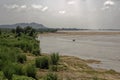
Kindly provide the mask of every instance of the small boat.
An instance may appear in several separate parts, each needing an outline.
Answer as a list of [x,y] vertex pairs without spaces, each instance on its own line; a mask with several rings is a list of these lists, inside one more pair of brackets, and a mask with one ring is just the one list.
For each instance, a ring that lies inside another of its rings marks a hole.
[[73,39],[73,42],[75,42],[75,39]]

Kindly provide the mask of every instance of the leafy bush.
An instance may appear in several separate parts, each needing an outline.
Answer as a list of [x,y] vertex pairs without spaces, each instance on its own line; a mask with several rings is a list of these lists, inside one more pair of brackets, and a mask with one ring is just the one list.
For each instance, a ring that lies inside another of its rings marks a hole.
[[0,71],[2,69],[3,65],[3,63],[1,59],[0,60]]
[[7,66],[4,67],[3,71],[4,75],[8,80],[12,80],[12,77],[15,72],[15,70],[12,64],[13,63],[8,63]]
[[5,79],[4,75],[2,71],[0,71],[0,80],[5,80]]
[[31,77],[23,76],[13,75],[13,76],[12,80],[35,80],[35,79]]
[[31,77],[36,78],[36,69],[34,65],[28,65],[26,68],[26,73],[28,77]]
[[35,29],[31,28],[33,27],[28,26],[24,28],[24,33],[28,35],[29,36],[34,36],[35,32]]
[[50,68],[49,67],[49,61],[48,57],[40,57],[36,59],[35,63],[37,68],[46,69]]
[[32,54],[37,55],[35,56],[41,55],[40,50],[38,49],[34,49],[32,52]]
[[2,46],[0,44],[0,59],[3,63],[7,61],[16,62],[17,62],[17,57],[20,53],[20,50],[17,48],[10,47]]
[[18,64],[14,64],[15,74],[19,75],[23,75],[22,65]]
[[2,32],[0,29],[0,34],[1,36]]
[[52,53],[51,56],[51,64],[56,65],[58,64],[59,58],[59,53]]
[[18,62],[23,63],[26,61],[26,55],[24,54],[20,54],[19,56],[18,54],[17,60]]
[[52,73],[48,73],[44,78],[44,80],[58,80],[58,79],[57,75]]
[[[22,66],[24,65],[19,63],[24,63],[26,60],[26,56],[23,54],[21,53],[25,52],[28,53],[26,52],[32,53],[32,52],[36,55],[40,55],[39,47],[39,43],[38,42],[35,38],[35,30],[33,28],[29,27],[28,27],[25,29],[18,26],[16,29],[12,30],[12,34],[10,29],[9,32],[5,30],[6,31],[2,31],[2,34],[0,36],[0,70],[4,72],[3,73],[7,79],[11,80],[13,75],[13,74],[20,75],[25,75],[30,76],[35,78],[36,72],[35,67],[33,66],[27,66],[23,72],[23,70],[25,66]],[[26,29],[26,33],[25,31]]]

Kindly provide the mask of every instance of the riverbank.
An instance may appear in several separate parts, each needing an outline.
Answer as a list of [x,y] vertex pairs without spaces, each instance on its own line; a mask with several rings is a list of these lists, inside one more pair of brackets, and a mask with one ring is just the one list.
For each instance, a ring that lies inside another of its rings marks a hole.
[[[89,60],[85,60],[72,56],[60,56],[60,58],[57,68],[58,66],[57,71],[52,72],[55,73],[58,75],[58,79],[61,80],[120,80],[120,73],[116,72],[113,70],[98,69],[94,69],[88,66],[87,63],[92,63],[96,62],[94,63],[99,62],[95,60],[93,61]],[[39,79],[40,78],[46,75],[47,72],[48,74],[49,70],[46,70],[40,69],[37,71],[37,75]],[[35,61],[33,60],[37,57],[36,56],[28,55],[27,57],[29,61],[30,58],[30,61]],[[42,56],[49,56],[49,54],[47,54],[43,53]]]
[[120,31],[110,32],[92,32],[88,31],[84,32],[80,31],[82,32],[64,32],[60,31],[62,32],[50,33],[38,34],[41,36],[53,36],[51,35],[57,36],[70,35],[85,35],[88,36],[86,35],[90,36],[94,35],[92,36],[97,35],[120,35]]
[[120,31],[118,30],[75,30],[77,31],[71,30],[67,31],[63,30],[59,31],[57,31],[56,34],[61,34],[74,35],[120,35]]
[[[16,31],[15,29],[16,33],[6,32],[7,33],[2,32],[0,35],[0,66],[1,64],[0,71],[0,79],[3,80],[7,80],[5,79],[12,80],[19,80],[17,79],[24,80],[50,80],[48,79],[55,80],[119,80],[120,78],[120,73],[117,72],[113,70],[97,69],[91,68],[93,67],[88,66],[88,64],[94,64],[92,63],[98,64],[102,62],[97,60],[91,59],[86,60],[84,59],[79,58],[75,53],[74,56],[64,56],[64,55],[60,53],[58,55],[55,50],[51,50],[55,52],[50,52],[47,54],[44,53],[43,50],[46,49],[38,45],[40,44],[44,44],[44,42],[36,40],[36,38],[35,33],[32,33],[33,29],[29,27],[26,28],[21,31],[23,32],[19,32],[17,27]],[[48,40],[50,39],[48,36],[47,41],[53,41],[52,45],[53,44],[55,44],[55,40]],[[55,48],[57,48],[54,46],[48,46],[48,49]],[[63,47],[64,50],[63,43],[61,46],[58,44],[57,47]],[[24,33],[30,30],[32,32],[26,33]],[[70,43],[73,42],[72,44],[76,43],[72,41],[70,41]],[[45,43],[46,45],[50,45],[49,43]],[[67,41],[65,40],[65,42],[69,42]],[[75,49],[70,49],[72,50],[74,50]],[[56,39],[60,40],[58,38]],[[73,44],[72,48],[74,46]],[[68,51],[72,52],[70,50]],[[76,56],[78,57],[74,57],[75,56]],[[56,35],[55,37],[57,37]],[[59,37],[61,36],[57,36]],[[58,43],[60,42],[56,42]],[[68,44],[67,46],[69,46]]]

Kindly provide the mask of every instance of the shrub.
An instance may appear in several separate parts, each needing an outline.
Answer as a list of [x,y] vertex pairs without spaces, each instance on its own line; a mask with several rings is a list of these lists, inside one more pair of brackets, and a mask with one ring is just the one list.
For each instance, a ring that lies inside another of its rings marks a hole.
[[1,70],[3,66],[3,62],[0,58],[0,70]]
[[48,69],[49,65],[49,61],[48,57],[40,57],[36,59],[35,63],[37,68],[46,69]]
[[59,58],[59,54],[57,53],[52,53],[51,56],[51,64],[56,65],[58,64]]
[[12,29],[11,32],[14,33],[16,32],[15,29]]
[[34,49],[32,52],[32,54],[37,55],[35,56],[41,55],[40,52],[40,50],[38,49]]
[[26,68],[26,74],[29,78],[30,77],[36,78],[36,69],[34,65],[28,65]]
[[0,71],[0,80],[5,80],[5,79],[4,75],[2,71]]
[[58,79],[57,75],[52,73],[48,73],[44,78],[44,80],[58,80]]
[[22,69],[22,65],[18,64],[14,64],[15,74],[20,75],[24,74],[23,73]]
[[4,67],[3,71],[4,75],[8,80],[12,80],[12,77],[15,72],[14,68],[12,64],[11,62],[11,64],[9,63],[8,65]]
[[0,50],[0,60],[1,58],[2,62],[9,61],[13,62],[17,62],[17,57],[20,53],[20,50],[18,48],[8,47],[4,46],[0,46],[1,47]]
[[0,34],[1,36],[2,32],[0,29]]
[[23,63],[26,61],[26,55],[24,54],[20,54],[19,56],[18,54],[17,60],[18,62]]
[[99,80],[99,78],[95,76],[94,78],[93,76],[93,80]]
[[53,65],[49,66],[50,71],[57,71],[58,69],[57,65]]
[[115,74],[117,72],[115,70],[111,69],[107,71],[106,72],[106,73]]
[[12,80],[35,80],[35,79],[30,77],[24,76],[13,75],[13,76]]

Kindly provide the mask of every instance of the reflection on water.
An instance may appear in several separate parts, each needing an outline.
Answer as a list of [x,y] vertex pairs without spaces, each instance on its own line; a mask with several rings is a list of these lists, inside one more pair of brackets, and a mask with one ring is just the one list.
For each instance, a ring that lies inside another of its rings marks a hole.
[[[64,36],[44,36],[40,37],[41,42],[40,45],[42,49],[42,52],[46,53],[57,52],[58,52],[63,55],[70,55],[79,57],[85,59],[95,59],[100,60],[103,62],[100,64],[95,64],[89,65],[94,67],[96,68],[100,68],[113,69],[119,71],[120,71],[120,35],[93,35],[89,36],[85,35],[76,35],[72,36],[72,35],[67,36],[63,35]],[[75,41],[72,40],[75,39]]]

